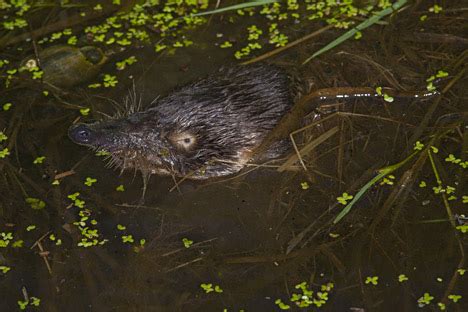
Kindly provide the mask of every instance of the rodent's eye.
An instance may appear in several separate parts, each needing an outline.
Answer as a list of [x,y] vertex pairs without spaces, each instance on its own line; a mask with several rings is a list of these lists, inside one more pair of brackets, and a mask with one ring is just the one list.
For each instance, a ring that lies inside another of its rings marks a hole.
[[187,132],[177,132],[179,133],[174,133],[169,136],[169,139],[173,145],[180,150],[189,151],[195,146],[197,140],[196,136],[191,133]]
[[93,131],[85,124],[79,124],[71,127],[70,126],[69,132],[69,136],[75,143],[82,144],[91,144],[95,137],[95,135]]
[[90,135],[89,131],[85,130],[82,130],[77,132],[77,137],[83,141],[87,141],[89,139]]

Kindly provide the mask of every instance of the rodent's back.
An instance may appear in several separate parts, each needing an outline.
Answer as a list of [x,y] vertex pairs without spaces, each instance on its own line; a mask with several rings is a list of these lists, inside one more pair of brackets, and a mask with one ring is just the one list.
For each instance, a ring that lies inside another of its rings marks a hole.
[[[265,64],[244,66],[234,66],[220,69],[219,71],[196,82],[185,86],[173,92],[168,96],[157,102],[154,107],[147,111],[155,111],[168,117],[168,119],[178,123],[182,127],[191,125],[196,122],[205,122],[226,127],[233,125],[225,122],[235,122],[239,125],[247,126],[254,124],[268,130],[276,125],[277,118],[281,118],[288,109],[292,106],[294,94],[292,94],[290,86],[290,75],[283,70],[273,65]],[[208,117],[213,119],[204,119]]]

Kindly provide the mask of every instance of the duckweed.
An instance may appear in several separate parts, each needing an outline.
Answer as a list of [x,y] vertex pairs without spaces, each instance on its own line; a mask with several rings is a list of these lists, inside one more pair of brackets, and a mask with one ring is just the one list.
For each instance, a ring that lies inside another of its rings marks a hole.
[[189,240],[188,238],[183,238],[182,241],[184,245],[185,248],[190,248],[193,243],[194,243],[193,240]]
[[134,243],[134,239],[132,235],[130,234],[128,235],[122,235],[122,242],[125,243]]
[[[290,301],[300,308],[307,308],[312,305],[314,305],[318,308],[322,306],[327,302],[329,298],[328,296],[330,291],[334,288],[334,284],[330,282],[326,284],[320,286],[320,290],[316,291],[314,297],[314,291],[310,289],[310,288],[307,282],[302,282],[296,285],[295,284],[295,289],[300,290],[300,293],[293,293],[290,298]],[[281,303],[283,303],[281,299],[277,299],[275,303],[280,307]]]
[[10,155],[9,149],[7,148],[2,149],[4,150],[0,150],[0,159],[3,158],[8,157],[6,156]]
[[83,183],[87,186],[91,186],[98,181],[97,180],[97,179],[89,177],[87,177],[85,182]]
[[390,103],[394,101],[394,98],[388,95],[389,94],[384,94],[383,97],[384,101],[385,101]]
[[56,246],[60,246],[62,244],[62,240],[57,238],[56,238],[55,234],[50,234],[49,237],[50,240],[55,243]]
[[137,60],[135,56],[131,56],[121,61],[116,63],[116,66],[117,70],[123,70],[128,66],[133,64],[137,62]]
[[45,202],[37,198],[32,198],[30,197],[25,199],[26,203],[28,203],[32,209],[36,210],[40,210],[44,208],[45,208],[46,205]]
[[223,291],[223,289],[218,285],[213,285],[213,283],[203,283],[199,285],[205,292],[206,293],[214,292],[218,293],[222,293]]
[[3,131],[0,131],[0,143],[7,140],[8,138]]
[[2,108],[4,111],[8,111],[12,106],[12,103],[6,103],[4,104],[3,104]]
[[18,300],[17,302],[20,309],[21,310],[25,310],[27,306],[29,303],[29,301],[24,301]]
[[22,248],[24,245],[24,241],[22,240],[18,240],[12,243],[12,248]]
[[214,291],[213,286],[213,284],[211,283],[203,283],[199,285],[201,286],[200,287],[206,292],[204,293],[209,293]]
[[17,301],[18,305],[21,311],[26,309],[28,305],[37,307],[40,305],[40,301],[41,301],[39,298],[32,296],[28,298],[30,299],[28,300],[23,301],[19,300]]
[[78,38],[75,36],[71,36],[71,37],[67,39],[67,44],[70,45],[76,45],[78,41]]
[[336,198],[339,203],[343,205],[346,205],[347,204],[349,200],[353,199],[354,196],[353,195],[349,195],[349,194],[345,192],[345,193],[341,194],[343,195]]
[[380,185],[394,185],[395,176],[393,175],[388,175],[387,177],[383,178],[381,182],[380,181]]
[[453,164],[457,164],[458,165],[464,169],[468,168],[468,161],[462,161],[461,158],[456,157],[452,154],[449,154],[448,157],[445,158],[445,161]]
[[0,235],[0,248],[6,248],[10,243],[13,239],[13,233],[11,232],[1,232]]
[[465,234],[466,233],[468,233],[468,224],[466,225],[462,225],[456,226],[456,229]]
[[[457,158],[452,154],[448,154],[450,155],[446,158],[445,159],[446,162],[451,162],[449,163],[457,164],[461,162],[461,159]],[[0,141],[1,143],[1,139],[0,137]]]
[[430,304],[434,298],[434,297],[429,294],[430,293],[426,293],[428,292],[424,293],[422,297],[421,297],[417,300],[418,304],[418,306],[422,308],[423,307]]
[[40,156],[36,158],[33,162],[33,164],[42,164],[44,161],[46,157],[44,156]]
[[435,14],[437,14],[441,12],[442,12],[443,8],[440,6],[436,4],[435,5],[429,8],[429,12],[431,12]]
[[26,231],[29,232],[36,229],[36,225],[30,225],[26,227]]
[[456,303],[463,297],[460,295],[456,295],[452,294],[447,297],[455,303]]
[[365,280],[365,284],[370,284],[374,285],[374,286],[378,284],[379,277],[377,276],[367,276]]
[[229,41],[224,41],[221,45],[220,43],[220,48],[228,48],[233,46],[233,44]]
[[115,87],[118,82],[117,77],[113,75],[105,74],[104,76],[103,83],[104,87]]
[[281,299],[277,299],[275,302],[276,305],[282,310],[289,310],[290,308],[290,306],[284,303]]
[[23,28],[27,26],[28,25],[26,20],[22,18],[15,18],[12,20],[3,22],[3,27],[7,30],[13,30],[17,28]]
[[40,305],[40,301],[41,301],[39,298],[35,297],[30,297],[30,305],[35,306],[36,306],[36,307]]
[[83,108],[79,110],[81,115],[85,116],[89,115],[90,109],[91,108]]
[[79,198],[80,194],[79,192],[76,192],[67,196],[72,202],[74,206],[80,209],[78,213],[80,220],[72,223],[78,227],[81,235],[81,239],[77,244],[77,246],[87,248],[98,245],[103,245],[109,241],[106,239],[102,239],[98,229],[91,228],[99,223],[95,219],[91,219],[92,211],[85,207],[85,201]]
[[415,144],[414,148],[413,149],[417,151],[421,151],[424,147],[424,143],[423,145],[420,141],[417,141]]

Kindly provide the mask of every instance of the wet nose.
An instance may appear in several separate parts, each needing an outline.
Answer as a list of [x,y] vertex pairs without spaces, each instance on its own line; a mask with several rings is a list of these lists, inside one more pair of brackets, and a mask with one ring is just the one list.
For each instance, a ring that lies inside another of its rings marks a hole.
[[68,133],[69,136],[72,141],[78,144],[91,144],[94,139],[95,139],[95,135],[93,131],[85,124],[78,124],[70,127]]

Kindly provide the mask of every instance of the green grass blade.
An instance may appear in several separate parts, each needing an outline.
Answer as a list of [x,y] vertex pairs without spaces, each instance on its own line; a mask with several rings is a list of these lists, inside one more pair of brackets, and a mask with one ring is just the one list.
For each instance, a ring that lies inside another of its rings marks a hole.
[[303,65],[319,55],[337,46],[355,35],[359,31],[363,30],[368,27],[378,22],[379,20],[397,10],[407,3],[407,0],[399,0],[390,7],[380,11],[370,17],[369,18],[352,29],[348,31],[316,52],[311,56],[303,62]]
[[280,1],[278,0],[261,0],[257,1],[251,1],[239,4],[226,7],[204,12],[198,13],[191,15],[192,16],[200,16],[214,14],[220,13],[228,11],[237,10],[246,8],[251,7],[264,5],[269,4]]

